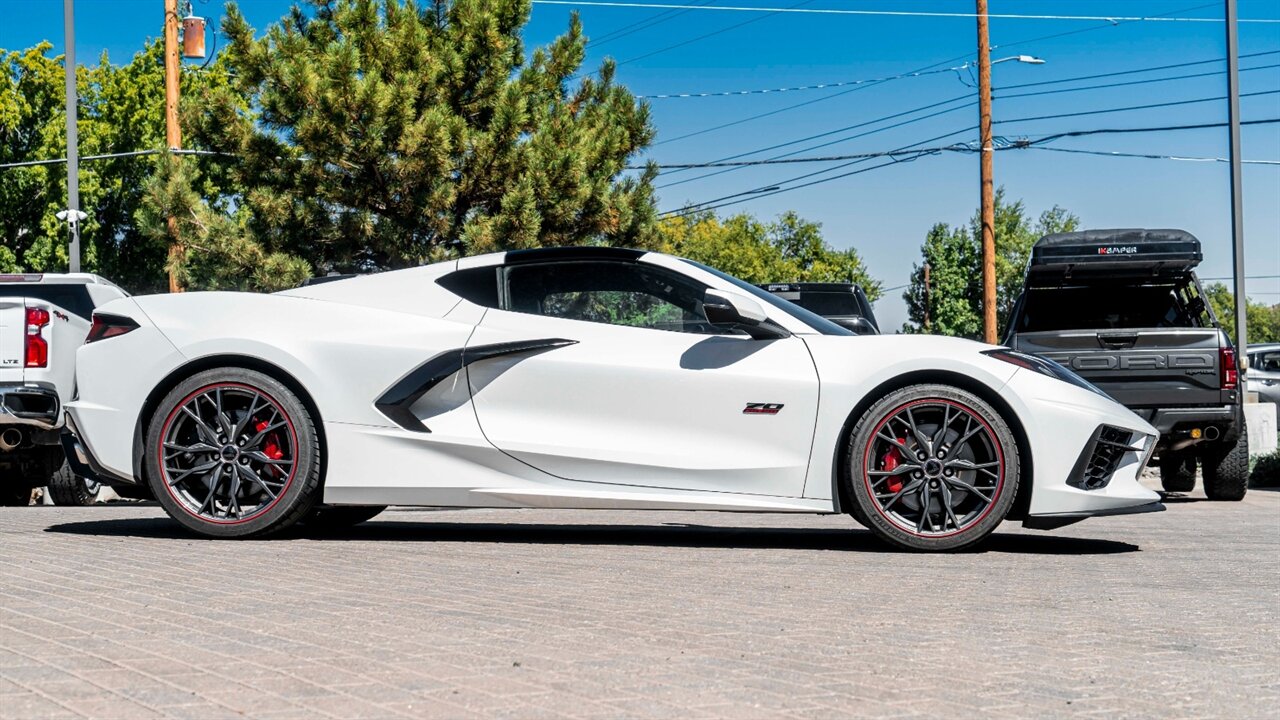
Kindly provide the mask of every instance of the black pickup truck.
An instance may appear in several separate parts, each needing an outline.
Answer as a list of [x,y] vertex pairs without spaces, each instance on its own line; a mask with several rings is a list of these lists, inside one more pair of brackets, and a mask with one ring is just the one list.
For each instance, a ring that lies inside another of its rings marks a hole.
[[1163,485],[1167,491],[1184,492],[1194,489],[1196,462],[1202,466],[1204,491],[1211,500],[1240,500],[1247,490],[1248,454],[1238,365],[1234,347],[1220,327],[1193,271],[1202,259],[1200,241],[1181,230],[1096,230],[1048,235],[1034,244],[1023,290],[1011,316],[1004,342],[1014,349],[1046,357],[1072,369],[1155,426],[1162,433],[1157,448]]
[[871,304],[862,288],[858,284],[839,282],[795,282],[765,284],[758,286],[773,294],[790,301],[859,335],[879,334],[880,330]]

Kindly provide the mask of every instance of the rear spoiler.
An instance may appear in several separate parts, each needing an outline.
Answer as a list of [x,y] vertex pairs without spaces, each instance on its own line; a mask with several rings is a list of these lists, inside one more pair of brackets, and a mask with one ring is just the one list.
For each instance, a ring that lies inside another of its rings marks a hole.
[[1187,278],[1203,258],[1200,241],[1189,233],[1179,230],[1100,230],[1049,235],[1036,242],[1032,249],[1027,271],[1027,286],[1042,287],[1101,280],[1174,280]]

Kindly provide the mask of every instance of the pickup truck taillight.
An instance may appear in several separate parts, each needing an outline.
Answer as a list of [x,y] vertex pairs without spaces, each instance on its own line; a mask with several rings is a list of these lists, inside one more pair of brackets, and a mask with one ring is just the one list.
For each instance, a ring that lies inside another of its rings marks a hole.
[[123,316],[95,313],[92,319],[92,325],[85,341],[86,344],[122,335],[138,328],[138,324],[133,319]]
[[1239,372],[1236,360],[1236,354],[1234,349],[1224,347],[1219,349],[1220,379],[1220,387],[1224,390],[1233,390],[1237,388],[1239,377]]
[[25,361],[25,368],[43,368],[48,366],[48,343],[42,334],[43,328],[49,324],[50,314],[46,309],[35,307],[26,307]]

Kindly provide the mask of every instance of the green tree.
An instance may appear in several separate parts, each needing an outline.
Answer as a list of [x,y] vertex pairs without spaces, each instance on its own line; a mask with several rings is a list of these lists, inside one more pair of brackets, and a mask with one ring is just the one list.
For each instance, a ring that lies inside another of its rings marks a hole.
[[[80,164],[80,200],[88,218],[81,224],[82,268],[98,272],[137,292],[163,288],[167,247],[137,225],[136,216],[146,179],[153,173],[154,160],[144,157],[121,157]],[[105,52],[97,65],[77,68],[79,150],[82,156],[121,153],[160,148],[164,143],[162,44],[153,41],[124,65],[113,66]],[[53,159],[66,156],[63,58],[49,55],[51,44],[44,42],[22,52],[0,52],[6,83],[0,85],[0,163]],[[0,270],[64,271],[67,265],[67,227],[54,216],[66,206],[66,165],[58,164],[0,170]],[[217,61],[206,68],[184,67],[182,81],[185,93],[197,93],[226,84],[228,76],[223,65]]]
[[[981,215],[976,212],[967,229],[940,223],[931,228],[921,249],[922,261],[913,267],[910,284],[903,296],[908,308],[908,322],[902,329],[907,332],[927,332],[977,338],[982,334],[982,290]],[[1079,218],[1057,205],[1043,212],[1036,221],[1031,220],[1022,201],[1007,202],[1003,186],[996,191],[994,221],[996,254],[997,324],[1002,330],[1023,287],[1023,276],[1034,242],[1046,234],[1075,231],[1079,225]],[[924,280],[924,264],[930,267],[930,289],[926,291]]]
[[820,224],[802,219],[794,212],[785,213],[772,223],[764,223],[745,213],[722,218],[709,211],[666,217],[659,222],[659,250],[701,262],[753,283],[800,281],[821,282],[853,282],[862,286],[869,299],[874,300],[881,296],[881,284],[870,276],[855,249],[837,250],[828,245],[822,236]]
[[231,41],[224,51],[235,82],[229,87],[205,88],[183,116],[202,145],[236,157],[228,166],[238,195],[206,198],[224,210],[234,209],[242,247],[256,246],[265,256],[304,257],[319,271],[393,268],[492,250],[594,242],[633,246],[654,242],[653,169],[632,177],[622,174],[630,158],[654,137],[647,107],[614,81],[615,65],[607,60],[595,74],[580,74],[586,42],[576,14],[564,35],[527,56],[520,34],[530,15],[530,0],[312,0],[309,12],[298,7],[258,38],[236,5],[229,5],[223,29]]
[[[1280,342],[1280,304],[1267,305],[1246,297],[1246,318],[1249,344]],[[1236,341],[1235,324],[1235,301],[1233,292],[1224,283],[1214,283],[1204,288],[1208,300],[1220,324],[1234,342]]]

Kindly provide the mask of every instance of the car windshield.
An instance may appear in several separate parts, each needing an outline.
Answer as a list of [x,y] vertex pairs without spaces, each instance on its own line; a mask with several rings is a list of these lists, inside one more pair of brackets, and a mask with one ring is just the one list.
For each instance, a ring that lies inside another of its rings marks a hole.
[[818,333],[826,335],[834,335],[857,336],[853,332],[834,323],[802,307],[758,287],[707,265],[687,259],[682,259],[687,263],[704,270],[732,284],[738,289],[800,321]]

